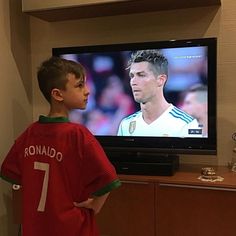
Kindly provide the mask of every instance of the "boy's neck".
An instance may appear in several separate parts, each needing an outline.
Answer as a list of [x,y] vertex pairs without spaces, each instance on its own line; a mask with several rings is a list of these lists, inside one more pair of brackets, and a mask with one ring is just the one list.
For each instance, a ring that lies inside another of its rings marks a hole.
[[49,112],[48,117],[68,117],[68,115],[69,114],[63,113]]
[[67,108],[65,107],[63,103],[55,101],[56,100],[52,100],[50,106],[50,110],[48,116],[51,117],[67,117],[69,116],[69,112]]
[[68,117],[68,111],[63,109],[56,109],[51,107],[51,108],[49,112],[48,117]]

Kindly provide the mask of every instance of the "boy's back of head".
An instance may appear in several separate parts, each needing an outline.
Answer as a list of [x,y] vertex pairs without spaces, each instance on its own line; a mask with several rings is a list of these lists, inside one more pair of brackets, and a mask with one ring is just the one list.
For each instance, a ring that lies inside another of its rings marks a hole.
[[76,62],[69,60],[64,59],[57,57],[52,57],[42,63],[38,69],[37,76],[39,87],[42,93],[46,99],[50,104],[51,100],[51,93],[52,89],[56,88],[60,89],[65,90],[67,81],[67,75],[71,73],[75,75],[78,79],[84,80],[85,78],[85,70],[82,65]]

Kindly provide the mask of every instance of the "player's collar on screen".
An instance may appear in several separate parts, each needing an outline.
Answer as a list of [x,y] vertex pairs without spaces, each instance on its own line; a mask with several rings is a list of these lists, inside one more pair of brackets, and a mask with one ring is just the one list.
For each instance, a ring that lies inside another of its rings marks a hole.
[[40,115],[39,118],[39,123],[60,123],[69,122],[69,119],[66,117],[51,117]]

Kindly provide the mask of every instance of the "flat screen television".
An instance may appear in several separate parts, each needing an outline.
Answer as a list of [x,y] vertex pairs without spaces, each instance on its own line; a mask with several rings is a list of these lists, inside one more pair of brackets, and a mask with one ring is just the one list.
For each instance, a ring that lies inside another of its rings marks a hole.
[[[119,173],[132,174],[136,173],[153,174],[161,166],[172,163],[172,170],[177,168],[178,154],[194,154],[215,155],[217,146],[216,113],[216,66],[217,38],[202,38],[196,39],[162,41],[83,46],[52,48],[52,55],[80,62],[85,68],[87,72],[87,85],[90,91],[88,106],[85,111],[73,110],[70,114],[71,121],[84,124],[98,139],[110,159],[115,165]],[[164,97],[168,104],[172,104],[176,110],[172,115],[180,119],[185,119],[186,124],[191,119],[197,120],[198,126],[187,130],[187,135],[180,132],[175,133],[166,131],[163,127],[173,130],[175,125],[166,118],[161,119],[161,125],[154,126],[150,129],[148,124],[140,117],[144,123],[129,120],[130,116],[140,113],[140,108],[145,102],[136,101],[135,97],[139,91],[131,91],[131,81],[137,76],[142,77],[142,71],[132,71],[130,62],[131,54],[146,50],[157,51],[167,59],[168,65],[168,70],[164,87]],[[127,121],[125,132],[118,132],[120,122],[124,117]],[[193,106],[194,102],[190,99],[195,96],[202,101],[201,105],[195,108]],[[141,125],[144,132],[135,132]],[[206,118],[200,118],[202,108]],[[165,175],[161,170],[156,174]],[[151,131],[145,133],[147,129]]]

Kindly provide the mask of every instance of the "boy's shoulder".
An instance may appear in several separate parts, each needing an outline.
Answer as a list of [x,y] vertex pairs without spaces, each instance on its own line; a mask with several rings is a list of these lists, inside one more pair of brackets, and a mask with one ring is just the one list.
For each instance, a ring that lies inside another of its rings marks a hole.
[[78,133],[90,136],[93,136],[91,132],[88,129],[88,128],[83,125],[78,123],[68,122],[48,123],[41,123],[40,121],[36,121],[32,123],[18,136],[17,140],[20,140],[25,138],[25,136],[29,136],[37,134],[50,133],[56,132],[65,133],[69,133],[73,134],[74,133]]

